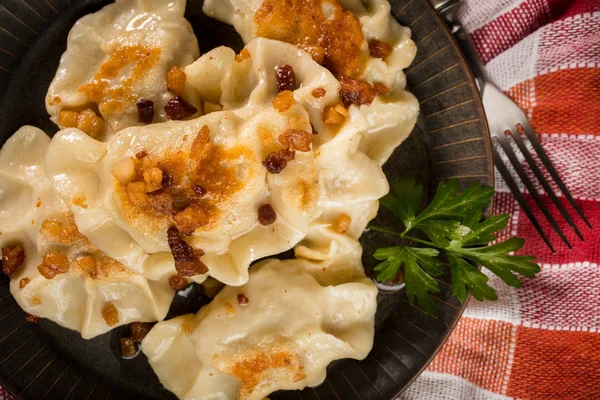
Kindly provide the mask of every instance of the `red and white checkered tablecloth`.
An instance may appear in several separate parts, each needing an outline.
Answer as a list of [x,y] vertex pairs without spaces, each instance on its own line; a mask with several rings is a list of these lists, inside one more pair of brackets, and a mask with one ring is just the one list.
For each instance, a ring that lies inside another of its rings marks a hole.
[[[525,280],[522,289],[509,288],[497,278],[491,278],[491,283],[498,291],[499,301],[480,303],[472,299],[455,332],[424,374],[403,394],[402,399],[505,399],[509,398],[551,400],[560,399],[600,399],[600,211],[600,0],[466,0],[462,12],[462,20],[474,41],[494,82],[514,99],[527,113],[546,150],[595,229],[590,231],[572,210],[574,219],[587,241],[581,243],[547,198],[543,196],[573,246],[573,251],[563,245],[548,223],[543,224],[557,250],[557,255],[548,250],[498,174],[496,180],[495,213],[510,213],[512,217],[504,236],[517,235],[527,239],[524,252],[536,255],[542,271],[535,280]],[[539,220],[545,220],[529,196],[525,194]]]
[[[500,176],[496,176],[495,212],[512,214],[510,224],[503,236],[518,235],[527,239],[524,252],[537,255],[542,271],[535,280],[525,280],[522,289],[509,288],[493,276],[490,281],[499,293],[499,301],[480,303],[472,300],[451,338],[426,371],[406,391],[401,398],[424,400],[451,399],[600,399],[600,202],[600,0],[465,0],[461,19],[472,36],[494,82],[526,110],[534,128],[572,193],[595,228],[592,232],[576,219],[587,241],[580,242],[558,213],[553,212],[574,248],[570,251],[562,244],[546,222],[543,226],[558,250],[554,255],[545,246],[505,185]],[[13,399],[0,387],[0,400]],[[545,219],[536,211],[541,222]],[[534,209],[533,200],[526,194]]]

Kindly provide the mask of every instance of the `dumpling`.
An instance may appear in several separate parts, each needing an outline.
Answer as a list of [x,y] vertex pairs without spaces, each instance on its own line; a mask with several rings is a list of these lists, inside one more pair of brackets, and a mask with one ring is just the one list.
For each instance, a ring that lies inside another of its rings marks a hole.
[[371,280],[365,278],[360,261],[360,246],[357,242],[352,251],[333,261],[314,263],[303,260],[267,260],[252,268],[249,281],[240,288],[226,287],[196,315],[186,315],[155,325],[142,343],[142,349],[163,385],[182,399],[224,399],[261,400],[276,390],[298,390],[308,386],[316,386],[324,381],[328,364],[334,360],[344,358],[364,359],[371,349],[373,342],[377,290]]
[[[99,142],[75,129],[60,131],[53,140],[47,156],[48,173],[56,190],[69,206],[80,229],[93,244],[123,264],[137,268],[135,272],[151,279],[161,279],[177,272],[201,282],[209,275],[228,285],[241,285],[248,280],[248,267],[254,260],[289,250],[306,235],[310,221],[316,211],[317,195],[314,154],[310,146],[312,135],[307,112],[297,103],[284,113],[269,107],[246,121],[229,111],[215,112],[194,120],[150,125],[146,127],[133,127],[119,132],[106,143]],[[291,131],[304,137],[306,147],[284,148],[280,142]],[[78,204],[74,199],[85,199],[85,205]]]
[[410,65],[416,54],[416,46],[410,38],[410,30],[399,25],[390,13],[390,5],[387,0],[295,0],[283,2],[276,0],[206,0],[203,9],[206,14],[222,21],[233,25],[246,43],[257,37],[263,37],[293,44],[308,52],[316,62],[328,68],[341,82],[339,93],[345,107],[358,107],[366,122],[361,147],[365,153],[381,165],[388,159],[392,152],[410,133],[415,125],[419,108],[417,98],[405,91],[406,79],[402,70]]
[[[190,82],[201,99],[219,103],[226,110],[230,110],[243,118],[254,115],[261,110],[272,107],[272,103],[279,97],[277,71],[285,67],[293,72],[293,102],[302,106],[307,111],[311,126],[316,134],[314,138],[318,168],[316,173],[321,175],[319,181],[323,196],[319,196],[330,205],[346,206],[370,200],[377,200],[388,192],[388,184],[377,160],[372,159],[363,150],[370,122],[381,124],[381,121],[370,121],[357,108],[350,108],[337,125],[324,120],[327,112],[335,107],[341,106],[339,98],[340,83],[328,70],[319,65],[306,53],[295,46],[278,41],[260,38],[251,41],[237,57],[229,48],[218,48],[204,55],[186,69]],[[203,79],[210,75],[209,84],[203,85]]]
[[80,233],[65,203],[54,194],[51,184],[45,175],[44,159],[51,139],[37,128],[27,126],[22,128],[7,141],[0,152],[0,244],[2,248],[5,271],[11,275],[10,290],[19,305],[29,314],[49,319],[64,327],[78,331],[87,339],[104,333],[117,326],[137,321],[147,322],[161,320],[165,317],[175,293],[166,281],[150,281],[132,272],[94,246]]
[[[184,15],[186,0],[118,0],[95,13],[85,16],[75,24],[68,37],[67,50],[63,55],[56,75],[49,88],[46,99],[47,110],[53,121],[62,128],[78,127],[94,137],[101,138],[127,127],[155,121],[167,120],[165,105],[171,101],[182,102],[176,96],[188,97],[185,92],[185,75],[181,69],[195,60],[199,55],[197,40]],[[193,104],[185,103],[189,108],[193,112]]]

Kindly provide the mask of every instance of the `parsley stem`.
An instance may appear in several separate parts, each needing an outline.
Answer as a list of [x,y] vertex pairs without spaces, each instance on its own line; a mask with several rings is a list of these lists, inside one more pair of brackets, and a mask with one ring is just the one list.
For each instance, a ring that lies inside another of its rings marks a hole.
[[400,236],[403,238],[409,241],[412,241],[426,245],[430,247],[441,249],[442,248],[438,246],[431,242],[430,242],[416,238],[404,235],[405,236]]
[[369,225],[368,228],[374,231],[375,231],[391,235],[407,240],[420,243],[426,245],[430,247],[441,248],[433,243],[406,235],[405,233],[400,233],[373,225]]
[[384,233],[398,237],[403,238],[402,234],[399,233],[394,231],[383,228],[376,226],[370,225],[369,224],[368,229],[379,232]]

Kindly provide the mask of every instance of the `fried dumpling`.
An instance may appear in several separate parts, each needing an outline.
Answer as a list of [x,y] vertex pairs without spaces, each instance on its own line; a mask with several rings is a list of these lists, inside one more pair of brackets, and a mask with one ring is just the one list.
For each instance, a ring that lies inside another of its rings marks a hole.
[[174,294],[167,281],[150,281],[136,274],[95,247],[79,231],[72,214],[62,200],[54,194],[52,186],[45,173],[44,160],[51,139],[39,129],[27,126],[22,128],[7,141],[0,152],[0,232],[0,245],[3,251],[5,265],[12,264],[13,269],[10,273],[10,290],[17,302],[27,313],[54,321],[60,325],[80,332],[84,338],[90,338],[106,332],[115,327],[137,321],[152,322],[165,318]]
[[304,260],[268,260],[252,267],[249,281],[241,287],[226,287],[196,315],[187,315],[157,324],[143,340],[142,349],[163,385],[181,399],[216,398],[260,400],[276,390],[297,390],[322,383],[329,363],[340,358],[363,359],[372,348],[377,290],[371,280],[365,278],[360,261],[360,245],[355,242],[348,252],[325,262],[315,263]]
[[179,96],[186,97],[185,78],[182,68],[191,63],[199,56],[198,44],[190,25],[183,16],[186,4],[186,0],[118,0],[99,11],[81,18],[73,27],[68,38],[66,51],[63,55],[56,75],[49,88],[46,100],[47,109],[53,121],[62,128],[78,127],[93,137],[102,139],[121,129],[154,121],[164,121],[168,118],[165,106]]

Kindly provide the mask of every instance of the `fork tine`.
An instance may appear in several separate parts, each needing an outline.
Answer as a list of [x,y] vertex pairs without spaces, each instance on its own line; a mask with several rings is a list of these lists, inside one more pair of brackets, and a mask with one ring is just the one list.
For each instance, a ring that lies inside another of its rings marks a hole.
[[585,216],[582,210],[577,204],[559,175],[541,144],[537,135],[533,131],[529,123],[521,124],[521,125],[532,145],[545,166],[571,205],[576,211],[590,229],[592,229],[592,225]]
[[531,181],[525,172],[521,164],[509,143],[507,137],[503,131],[495,138],[497,138],[516,171],[541,211],[562,240],[571,250],[572,247],[560,228],[552,215],[548,210],[536,190]]
[[517,201],[532,223],[535,228],[546,244],[551,249],[552,253],[556,253],[548,238],[542,229],[539,223],[526,201],[519,188],[497,151],[495,146],[492,145],[493,158],[495,166],[497,167],[505,182],[506,182]]
[[525,157],[527,161],[538,180],[542,185],[545,191],[549,196],[554,204],[567,222],[572,228],[580,239],[584,241],[583,236],[569,215],[563,204],[559,200],[546,180],[525,144],[520,134],[514,130],[511,130],[510,132],[521,152]]

